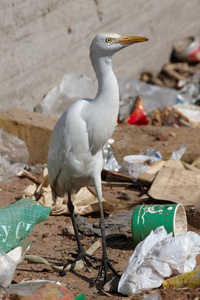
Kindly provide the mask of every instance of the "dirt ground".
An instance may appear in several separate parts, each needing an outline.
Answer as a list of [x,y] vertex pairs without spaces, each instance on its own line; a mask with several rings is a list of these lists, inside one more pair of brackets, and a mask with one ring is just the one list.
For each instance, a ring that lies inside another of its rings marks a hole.
[[[91,286],[98,273],[97,269],[90,268],[87,266],[80,270],[67,272],[63,278],[49,267],[37,264],[28,264],[26,260],[18,265],[13,281],[17,283],[24,279],[28,280],[37,279],[59,281],[75,296],[85,293],[87,299],[137,299],[141,299],[143,294],[139,294],[128,298],[117,293],[106,293],[102,291],[103,283],[102,277],[95,286]],[[63,234],[63,229],[72,224],[69,216],[62,215],[60,216],[51,216],[45,221],[35,226],[29,236],[32,241],[32,245],[28,254],[32,254],[44,257],[50,262],[62,264],[66,262],[71,258],[70,253],[76,253],[77,247],[74,236],[67,236]],[[146,127],[137,127],[137,134],[130,139],[130,131],[133,132],[134,127],[128,129],[122,138],[123,131],[121,127],[117,132],[115,132],[115,140],[127,139],[127,144],[131,148],[130,143],[135,143],[138,138],[138,132],[141,137],[140,142],[143,141],[143,148],[150,146],[158,150],[162,145],[166,150],[168,145],[172,146],[175,151],[185,139],[189,137],[194,143],[199,145],[200,130],[184,128],[177,131],[173,128],[159,127],[159,129]],[[108,239],[107,246],[108,255],[112,262],[114,267],[121,275],[124,271],[129,259],[134,250],[133,242],[131,234],[131,225],[129,230],[125,232],[126,237]],[[25,187],[32,183],[29,179],[15,177],[6,182],[0,183],[0,206],[2,207],[14,202],[21,197],[21,193]],[[132,184],[128,186],[103,186],[103,196],[118,200],[124,192],[130,195],[133,200],[137,200],[144,192],[143,187]],[[156,290],[160,293],[162,299],[200,299],[200,289],[191,289],[187,288],[181,289],[174,289],[164,290],[162,287]],[[184,208],[186,208],[188,223],[188,229],[200,234],[200,214],[194,211],[193,207],[189,206]],[[88,237],[81,234],[81,242],[87,250],[99,237],[92,236]],[[99,213],[84,216],[88,222],[99,222]],[[189,157],[190,162],[197,158],[197,154],[200,153],[200,147],[195,149],[194,157],[192,154],[191,140],[189,146],[191,149]],[[165,140],[156,138],[156,129],[160,137],[168,137],[167,145]],[[97,257],[101,257],[101,247],[93,254]],[[200,268],[200,254],[197,258],[196,268]],[[109,272],[108,280],[114,276]],[[152,134],[146,134],[149,129]],[[135,209],[133,205],[129,210]],[[39,170],[42,175],[42,169],[37,169]],[[175,131],[175,134],[170,134]]]

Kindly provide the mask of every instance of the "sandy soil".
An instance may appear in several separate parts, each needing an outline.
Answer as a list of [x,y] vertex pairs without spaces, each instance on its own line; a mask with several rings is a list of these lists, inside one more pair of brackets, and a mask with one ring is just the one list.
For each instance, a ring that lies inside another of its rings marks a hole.
[[[91,286],[99,271],[84,265],[84,268],[78,271],[70,271],[63,277],[46,266],[37,264],[28,264],[26,260],[18,265],[14,278],[14,282],[17,283],[24,279],[39,279],[58,280],[75,296],[85,292],[87,299],[126,299],[128,298],[117,293],[112,293],[106,294],[102,291],[103,283],[102,277],[95,286]],[[71,258],[70,253],[76,253],[77,247],[74,236],[67,236],[63,234],[63,229],[71,224],[70,216],[51,216],[45,221],[35,226],[29,236],[33,242],[29,254],[39,255],[54,263],[62,264],[66,262]],[[116,238],[110,239],[107,243],[107,247],[108,255],[112,260],[113,265],[118,272],[122,274],[126,267],[128,261],[134,250],[131,229],[126,232],[126,238]],[[0,207],[4,206],[14,202],[21,197],[21,191],[27,186],[31,184],[30,180],[26,178],[13,178],[8,181],[0,184]],[[103,196],[114,199],[119,198],[124,191],[131,196],[133,200],[137,200],[144,191],[138,186],[133,185],[125,187],[103,187]],[[163,299],[200,299],[200,291],[197,289],[176,289],[164,290],[160,287],[158,290]],[[200,234],[200,214],[196,213],[191,207],[185,207],[187,212],[188,224],[188,229]],[[158,140],[146,134],[146,128],[139,127],[138,130],[145,135],[145,139],[146,145],[158,146]],[[81,234],[81,240],[86,250],[99,238],[94,236],[88,237]],[[184,139],[185,132],[182,129],[178,139],[174,138],[173,143],[175,149],[180,146],[180,141]],[[95,222],[99,221],[99,214],[97,213],[85,217],[88,222]],[[199,139],[198,131],[193,131],[196,133],[191,135],[195,142]],[[159,133],[166,136],[167,128],[159,128]],[[101,248],[95,252],[95,257],[101,257]],[[141,299],[142,294],[140,294],[127,299]],[[196,268],[200,267],[200,256],[198,256]],[[113,275],[109,272],[108,278],[111,279]],[[170,127],[167,134],[173,131]],[[195,150],[195,159],[197,155]],[[134,206],[129,209],[133,210]],[[192,159],[190,154],[190,161]],[[178,146],[176,143],[178,140]]]

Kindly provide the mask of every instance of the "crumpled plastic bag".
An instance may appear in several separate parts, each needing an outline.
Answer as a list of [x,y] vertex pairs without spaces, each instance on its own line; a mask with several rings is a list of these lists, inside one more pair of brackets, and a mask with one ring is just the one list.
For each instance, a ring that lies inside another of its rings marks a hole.
[[170,276],[173,274],[177,275],[177,274],[189,272],[193,270],[196,264],[196,255],[200,253],[200,236],[192,231],[172,238],[172,233],[168,234],[163,226],[162,226],[153,231],[152,231],[146,239],[138,244],[134,252],[129,261],[125,271],[120,279],[118,287],[118,292],[130,296],[136,293],[139,293],[143,291],[147,291],[160,286],[163,282],[165,278]]
[[9,251],[19,246],[22,242],[28,235],[31,231],[35,225],[47,219],[51,211],[51,207],[43,207],[39,205],[33,200],[24,198],[14,203],[1,208],[0,211],[0,246],[3,251],[7,253]]
[[0,247],[0,285],[4,287],[8,287],[10,284],[14,276],[16,269],[17,265],[23,260],[25,256],[27,251],[30,249],[31,245],[31,240],[27,237],[23,242],[21,246],[17,247],[14,249],[7,253],[5,253]]
[[41,107],[43,113],[56,117],[60,117],[63,112],[75,101],[84,97],[94,98],[96,94],[97,88],[97,83],[90,78],[83,74],[76,72],[69,72],[64,75],[60,83],[47,93],[42,102]]
[[21,171],[22,171],[24,166],[28,161],[29,157],[29,153],[25,142],[21,140],[17,137],[13,135],[7,133],[2,129],[0,129],[0,182],[4,181],[15,175],[16,175]]

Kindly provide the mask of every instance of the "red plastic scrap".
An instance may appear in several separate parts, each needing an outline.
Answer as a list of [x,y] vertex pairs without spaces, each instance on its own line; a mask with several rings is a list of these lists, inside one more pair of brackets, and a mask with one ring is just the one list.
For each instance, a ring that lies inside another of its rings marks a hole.
[[141,98],[139,95],[135,101],[134,108],[132,112],[124,122],[125,123],[129,124],[142,125],[147,125],[148,123],[148,121],[146,115]]
[[147,117],[144,109],[142,101],[140,96],[133,96],[135,97],[130,97],[126,100],[125,100],[119,113],[117,123],[120,124],[128,124],[143,125],[147,125],[148,123]]

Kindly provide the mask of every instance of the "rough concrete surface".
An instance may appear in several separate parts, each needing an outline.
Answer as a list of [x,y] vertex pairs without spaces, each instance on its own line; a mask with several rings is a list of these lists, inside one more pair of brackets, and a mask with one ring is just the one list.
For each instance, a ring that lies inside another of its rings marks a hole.
[[164,63],[168,62],[174,42],[189,35],[199,35],[199,14],[200,4],[199,0],[187,1],[165,0],[161,1],[155,0],[117,0],[75,0],[45,0],[41,1],[29,0],[0,0],[0,109],[19,108],[32,110],[36,104],[41,102],[44,95],[52,88],[59,83],[64,73],[76,71],[95,78],[89,59],[89,46],[94,35],[100,32],[108,32],[113,31],[121,34],[136,35],[142,35],[149,38],[149,42],[131,47],[116,55],[114,59],[114,69],[118,77],[129,77],[138,78],[142,70],[159,70]]

